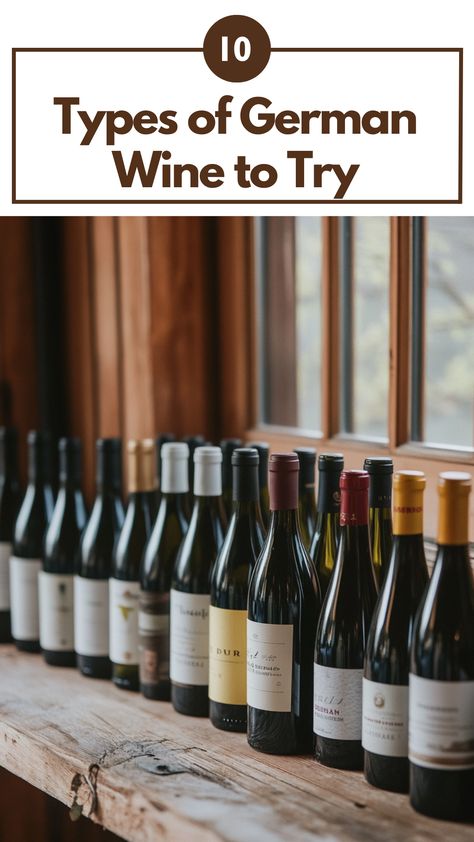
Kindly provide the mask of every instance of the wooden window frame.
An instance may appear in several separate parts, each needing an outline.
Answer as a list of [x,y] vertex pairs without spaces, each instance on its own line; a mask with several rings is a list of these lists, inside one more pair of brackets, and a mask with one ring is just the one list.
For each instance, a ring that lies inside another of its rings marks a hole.
[[[266,439],[273,450],[287,450],[299,445],[315,446],[319,451],[335,450],[343,453],[348,468],[359,468],[364,455],[370,453],[391,454],[396,469],[424,470],[427,480],[427,488],[425,506],[425,531],[428,536],[436,535],[437,506],[436,481],[439,471],[472,469],[474,458],[469,452],[430,447],[410,440],[411,414],[411,391],[412,287],[411,217],[391,217],[390,232],[391,245],[390,264],[389,406],[388,443],[374,442],[369,438],[339,433],[340,407],[339,380],[340,364],[339,273],[339,218],[325,216],[323,223],[322,294],[322,358],[325,362],[322,371],[322,435],[309,435],[296,429],[259,423],[256,415],[259,367],[255,356],[248,355],[247,366],[255,378],[254,423],[244,431],[246,440]],[[256,278],[254,259],[240,270],[248,277]],[[253,220],[239,220],[253,243]],[[474,510],[470,522],[470,537],[474,540]]]

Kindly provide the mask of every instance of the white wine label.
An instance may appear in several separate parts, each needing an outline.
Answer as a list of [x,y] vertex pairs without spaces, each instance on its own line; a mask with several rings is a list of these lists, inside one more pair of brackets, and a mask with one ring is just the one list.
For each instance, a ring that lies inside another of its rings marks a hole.
[[109,583],[109,625],[110,659],[114,664],[129,665],[138,665],[139,660],[138,631],[139,583],[134,581],[127,581],[110,578]]
[[362,687],[363,669],[341,669],[327,667],[314,663],[314,711],[313,730],[317,735],[331,739],[350,740],[361,740],[362,728]]
[[380,755],[390,757],[408,757],[408,686],[392,685],[371,681],[363,678],[362,735],[362,745],[367,751]]
[[10,608],[10,592],[9,569],[9,561],[12,548],[11,543],[4,542],[0,542],[0,611],[8,611]]
[[16,641],[39,641],[39,604],[38,577],[42,567],[42,561],[38,559],[26,559],[13,556],[10,559],[10,585],[12,634]]
[[202,686],[208,685],[209,671],[209,617],[210,595],[194,594],[185,593],[172,589],[170,593],[171,600],[170,609],[170,674],[171,680],[179,684]]
[[44,650],[53,651],[74,651],[74,632],[73,603],[74,579],[73,575],[62,575],[40,571],[39,576],[40,639],[41,646]]
[[409,760],[418,766],[443,770],[458,770],[474,768],[474,681],[458,682],[439,681],[420,677],[410,674],[409,685]]
[[249,706],[262,710],[272,712],[291,712],[292,691],[293,655],[293,624],[274,624],[258,623],[248,619],[247,624],[247,702]]
[[160,593],[141,590],[139,604],[139,624],[140,682],[144,684],[157,686],[160,682],[169,682],[169,636],[170,614],[170,596],[168,592]]
[[79,655],[97,657],[107,657],[109,653],[109,587],[108,580],[91,579],[75,575],[74,582],[74,608],[75,650]]

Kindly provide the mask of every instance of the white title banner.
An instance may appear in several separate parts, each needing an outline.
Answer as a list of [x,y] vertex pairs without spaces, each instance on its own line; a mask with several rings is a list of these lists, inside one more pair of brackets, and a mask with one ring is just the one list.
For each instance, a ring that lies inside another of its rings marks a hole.
[[252,32],[238,40],[235,30],[214,40],[213,52],[206,54],[206,47],[150,49],[15,49],[13,78],[12,195],[13,203],[93,203],[252,205],[307,205],[459,203],[462,199],[462,50],[446,48],[270,49],[271,33],[264,67],[249,81],[226,80],[226,61],[239,72],[251,55],[265,48],[252,40]]

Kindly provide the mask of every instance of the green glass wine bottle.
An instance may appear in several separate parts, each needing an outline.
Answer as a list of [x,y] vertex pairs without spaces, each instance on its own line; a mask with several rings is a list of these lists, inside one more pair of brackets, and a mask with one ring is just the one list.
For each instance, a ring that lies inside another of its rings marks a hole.
[[155,443],[153,439],[129,440],[127,448],[128,456],[128,485],[129,497],[124,523],[115,547],[112,574],[109,584],[109,640],[113,682],[122,689],[139,691],[139,652],[138,631],[139,585],[140,565],[145,546],[151,533],[156,503],[156,491],[157,487],[156,468]]

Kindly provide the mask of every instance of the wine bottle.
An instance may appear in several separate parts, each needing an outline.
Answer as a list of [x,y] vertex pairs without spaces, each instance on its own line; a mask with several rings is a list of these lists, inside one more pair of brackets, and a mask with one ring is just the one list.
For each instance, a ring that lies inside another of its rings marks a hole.
[[309,447],[300,447],[293,450],[298,456],[300,464],[299,481],[299,518],[301,535],[303,539],[306,549],[309,551],[315,528],[317,513],[316,506],[315,487],[316,449]]
[[75,647],[78,669],[86,676],[101,678],[110,678],[111,668],[109,657],[109,580],[112,570],[113,552],[118,535],[123,525],[124,515],[121,497],[121,440],[117,438],[103,438],[96,441],[96,497],[92,511],[82,537],[78,565],[74,582]]
[[170,700],[169,657],[169,627],[171,578],[178,550],[187,529],[188,524],[185,512],[186,497],[188,490],[188,469],[189,449],[187,443],[163,443],[161,454],[162,467],[160,508],[144,553],[140,574],[139,621],[140,689],[146,698]]
[[39,633],[39,607],[38,578],[42,565],[45,534],[54,509],[54,497],[51,484],[52,476],[52,458],[50,437],[45,433],[31,431],[28,435],[28,486],[15,524],[12,556],[10,560],[10,580],[12,635],[19,650],[34,652],[40,652]]
[[157,484],[156,469],[155,443],[153,439],[128,440],[127,450],[128,458],[128,488],[129,494],[126,515],[113,554],[112,576],[109,582],[109,643],[113,682],[122,689],[139,691],[139,653],[138,630],[139,590],[140,565],[144,550],[152,529],[155,509]]
[[392,547],[392,518],[391,507],[393,463],[392,459],[384,456],[365,458],[364,468],[369,474],[370,478],[369,493],[369,524],[372,560],[378,586],[381,587],[390,560]]
[[188,493],[186,497],[186,505],[185,510],[188,521],[190,520],[194,504],[194,495],[193,491],[194,487],[194,453],[197,447],[206,446],[206,440],[204,436],[200,434],[196,435],[183,437],[182,442],[188,445],[189,451],[188,469],[189,487]]
[[336,453],[324,453],[319,455],[318,464],[319,481],[316,525],[310,549],[310,555],[315,565],[321,589],[322,599],[325,596],[335,564],[340,534],[340,493],[339,484],[344,462],[342,454]]
[[468,534],[468,504],[472,478],[467,473],[447,472],[440,474],[438,488],[439,499],[438,548],[434,569],[417,614],[413,636],[409,685],[409,732],[410,800],[413,807],[423,814],[444,820],[473,822],[474,815],[474,584],[469,555]]
[[314,673],[314,708],[315,758],[324,765],[346,769],[363,769],[363,753],[361,739],[362,717],[362,684],[364,657],[368,633],[377,595],[377,587],[370,552],[368,521],[368,501],[369,475],[364,471],[343,471],[340,478],[341,500],[340,522],[341,534],[336,563],[323,604],[316,637]]
[[408,753],[408,696],[409,656],[415,615],[428,580],[428,573],[425,559],[423,535],[423,493],[425,486],[425,476],[419,471],[400,471],[394,475],[394,534],[392,554],[370,627],[367,646],[363,684],[363,713],[362,742],[364,749],[364,770],[367,781],[376,787],[398,792],[408,792],[409,776]]
[[259,455],[259,478],[260,500],[260,507],[263,524],[267,530],[270,518],[269,503],[268,476],[268,465],[270,448],[267,442],[253,442],[248,444],[248,447],[256,449]]
[[232,455],[234,450],[242,446],[242,441],[237,438],[229,438],[221,440],[220,445],[223,454],[222,465],[222,498],[227,519],[229,519],[232,513],[233,504],[233,500],[232,460]]
[[246,635],[248,588],[250,578],[264,542],[264,528],[260,512],[258,470],[259,457],[256,449],[238,448],[232,454],[233,488],[233,510],[228,530],[211,575],[211,599],[209,629],[209,683],[210,719],[215,727],[225,730],[245,732],[247,727],[246,673],[247,666]]
[[71,438],[64,438],[59,441],[59,491],[53,512],[45,538],[43,568],[39,574],[40,644],[47,664],[62,666],[74,666],[76,662],[74,647],[74,610],[73,599],[74,575],[78,560],[80,540],[86,520],[86,510],[80,485],[81,481],[81,443],[79,439]]
[[9,562],[12,550],[12,545],[14,526],[20,503],[20,487],[18,477],[18,439],[16,429],[1,427],[0,432],[0,642],[10,642],[11,636]]
[[211,570],[224,539],[225,517],[222,501],[222,450],[217,447],[198,447],[194,453],[195,468],[194,481],[195,502],[189,527],[179,549],[173,574],[170,596],[170,662],[171,698],[174,708],[180,713],[196,716],[208,716],[209,635],[210,579]]
[[260,751],[277,754],[294,754],[310,752],[312,747],[312,667],[315,635],[320,607],[320,592],[316,574],[301,537],[298,512],[298,485],[299,461],[296,453],[278,453],[270,455],[269,472],[271,521],[263,550],[256,564],[249,588],[247,638],[247,667],[248,743]]

